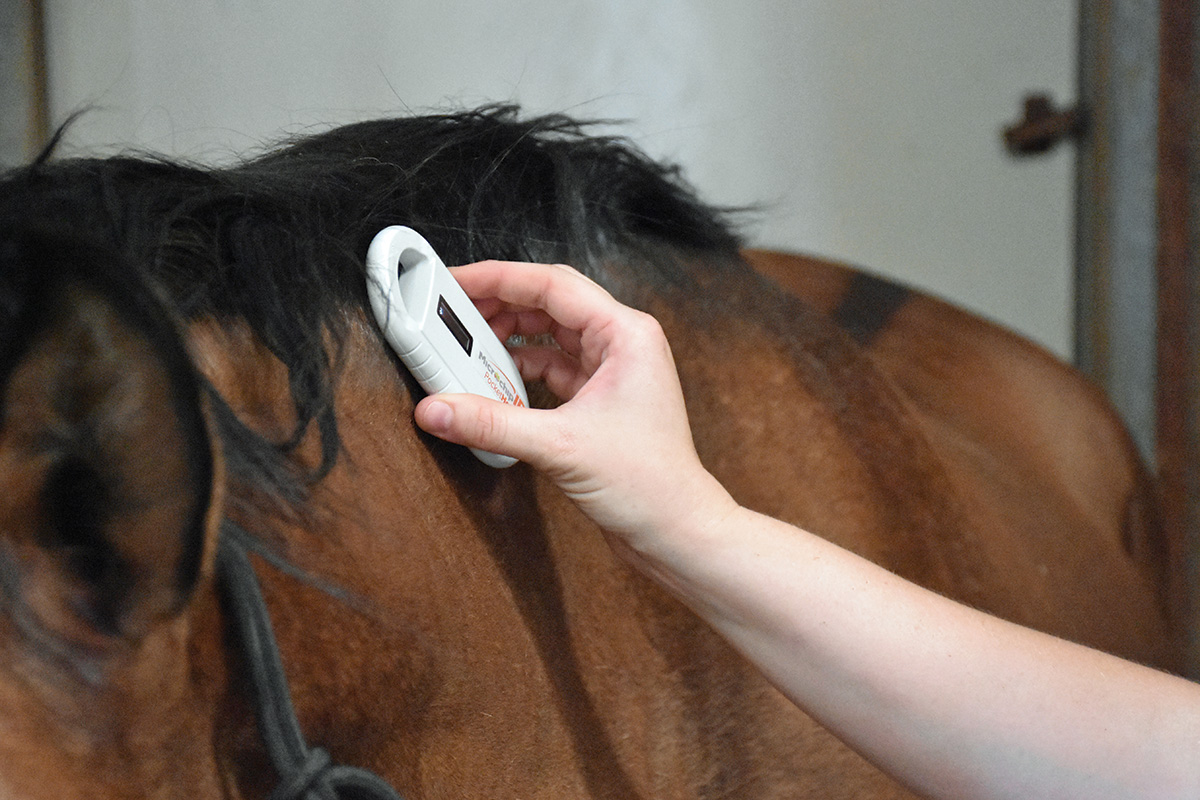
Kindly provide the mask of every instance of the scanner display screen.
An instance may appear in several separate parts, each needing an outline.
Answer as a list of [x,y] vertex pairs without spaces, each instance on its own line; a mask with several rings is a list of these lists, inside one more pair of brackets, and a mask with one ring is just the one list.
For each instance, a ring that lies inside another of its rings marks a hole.
[[444,298],[439,295],[437,313],[439,318],[462,347],[469,357],[472,353],[473,337],[459,319]]

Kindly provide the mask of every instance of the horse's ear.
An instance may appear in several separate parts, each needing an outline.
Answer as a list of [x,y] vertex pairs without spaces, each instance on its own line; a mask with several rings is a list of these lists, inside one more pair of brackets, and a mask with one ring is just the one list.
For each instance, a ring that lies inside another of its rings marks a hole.
[[145,283],[114,255],[94,248],[27,237],[0,244],[0,589],[8,598],[13,616],[30,635],[93,651],[142,636],[152,625],[177,613],[189,599],[213,547],[217,466],[198,379],[178,329]]

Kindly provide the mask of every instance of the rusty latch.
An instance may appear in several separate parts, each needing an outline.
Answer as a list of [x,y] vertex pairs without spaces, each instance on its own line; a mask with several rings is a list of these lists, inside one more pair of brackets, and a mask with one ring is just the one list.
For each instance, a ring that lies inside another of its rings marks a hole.
[[1030,94],[1024,98],[1024,116],[1019,122],[1004,129],[1003,136],[1006,149],[1014,155],[1032,155],[1046,152],[1065,139],[1078,137],[1083,131],[1083,115],[1078,107],[1057,109],[1047,94]]

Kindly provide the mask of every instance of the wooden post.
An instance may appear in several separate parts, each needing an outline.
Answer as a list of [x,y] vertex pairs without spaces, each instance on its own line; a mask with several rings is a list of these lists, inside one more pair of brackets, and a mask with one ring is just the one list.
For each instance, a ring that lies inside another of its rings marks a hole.
[[43,13],[41,0],[0,0],[0,165],[12,166],[28,160],[47,142],[49,130]]
[[1197,0],[1160,0],[1160,96],[1158,150],[1158,264],[1157,450],[1164,525],[1167,532],[1170,563],[1169,592],[1184,652],[1185,674],[1193,678],[1200,677],[1200,472],[1200,240],[1200,132],[1196,113],[1200,84],[1197,78]]
[[1156,121],[1158,101],[1158,21],[1154,4],[1141,0],[1081,0],[1078,51],[1080,127],[1078,142],[1075,217],[1075,365],[1105,390],[1135,439],[1144,458],[1151,462],[1155,451],[1155,263]]

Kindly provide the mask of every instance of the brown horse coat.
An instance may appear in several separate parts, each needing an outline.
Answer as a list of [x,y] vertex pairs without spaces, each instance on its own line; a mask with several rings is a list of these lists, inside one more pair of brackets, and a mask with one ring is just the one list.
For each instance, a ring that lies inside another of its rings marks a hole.
[[[0,795],[19,798],[264,797],[273,785],[212,574],[215,542],[221,528],[250,531],[268,556],[257,561],[305,734],[340,760],[381,772],[408,798],[847,798],[908,796],[788,703],[685,609],[614,558],[596,530],[555,490],[523,466],[493,472],[462,450],[417,433],[411,420],[416,388],[383,344],[354,288],[340,288],[334,266],[344,254],[348,275],[379,215],[447,236],[438,246],[449,264],[481,255],[454,237],[477,220],[530,220],[557,204],[543,237],[578,224],[606,231],[588,247],[541,252],[497,238],[489,255],[578,262],[622,298],[659,316],[675,350],[701,458],[744,504],[812,529],[926,586],[1024,623],[1147,662],[1170,666],[1149,490],[1129,442],[1105,406],[1075,375],[1013,337],[929,299],[904,294],[875,327],[855,308],[846,277],[834,268],[755,253],[750,260],[789,287],[785,294],[750,269],[729,246],[670,233],[694,210],[672,195],[629,190],[622,201],[638,236],[603,222],[609,207],[571,193],[563,178],[577,163],[556,160],[556,134],[603,183],[622,186],[628,164],[557,123],[516,124],[504,111],[460,121],[491,156],[471,159],[431,128],[378,127],[388,141],[351,128],[221,174],[187,174],[150,202],[137,187],[164,179],[155,166],[127,166],[80,208],[111,222],[112,231],[92,241],[92,216],[74,227],[60,207],[106,165],[12,178],[0,188],[0,212],[7,225],[52,206],[74,245],[64,254],[57,238],[0,244],[3,417],[0,452]],[[293,253],[261,246],[254,227],[277,211],[250,188],[317,152],[319,172],[357,186],[350,201],[287,174],[330,246],[313,262],[335,275],[318,287]],[[391,189],[366,198],[377,165],[395,163],[408,184],[451,196],[460,179],[471,191],[508,166],[496,211],[465,191],[458,216]],[[313,344],[331,356],[316,379],[289,355]],[[305,305],[320,290],[336,298],[314,326]],[[432,141],[406,163],[387,142]],[[164,341],[177,324],[196,372]],[[454,168],[442,184],[421,176],[439,157]],[[251,260],[268,293],[236,271]],[[197,251],[216,267],[192,267]]]

